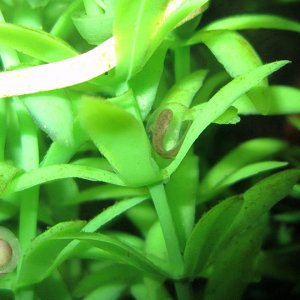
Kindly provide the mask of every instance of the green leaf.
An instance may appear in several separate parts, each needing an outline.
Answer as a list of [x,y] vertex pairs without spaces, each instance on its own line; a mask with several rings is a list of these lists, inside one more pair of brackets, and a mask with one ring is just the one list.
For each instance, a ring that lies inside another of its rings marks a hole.
[[300,32],[300,23],[296,21],[286,18],[278,16],[270,15],[260,15],[258,14],[248,15],[240,15],[227,17],[213,22],[209,24],[201,29],[205,31],[210,30],[230,30],[267,29],[287,30],[290,31]]
[[[199,191],[203,194],[207,193],[212,190],[229,176],[237,171],[241,168],[245,166],[265,159],[270,158],[277,154],[286,148],[287,144],[283,141],[275,139],[267,138],[259,138],[244,142],[224,156],[215,166],[211,167],[209,171],[201,181]],[[238,157],[240,159],[235,159]]]
[[33,8],[45,7],[48,4],[50,0],[27,0],[28,4]]
[[300,177],[300,170],[295,169],[291,169],[274,174],[257,183],[243,194],[244,199],[242,208],[240,210],[234,221],[224,236],[222,241],[219,246],[220,249],[224,248],[233,240],[235,236],[251,227],[255,227],[260,218],[266,214],[275,204],[287,196],[291,191],[294,185],[296,184]]
[[49,300],[55,299],[58,300],[72,300],[71,296],[66,283],[64,282],[63,278],[59,272],[57,271],[58,272],[53,272],[53,274],[37,285],[36,288],[37,293],[40,298],[40,299]]
[[61,164],[59,165],[55,165],[43,167],[36,169],[32,170],[17,177],[10,183],[5,192],[6,195],[12,193],[23,190],[45,183],[55,180],[67,178],[80,178],[92,181],[101,181],[115,184],[120,185],[124,185],[117,175],[111,172],[91,167],[77,165],[65,164]]
[[288,63],[287,61],[280,61],[262,66],[246,74],[237,77],[217,92],[207,103],[203,110],[199,112],[189,129],[178,153],[174,161],[164,170],[166,176],[170,176],[175,170],[198,137],[204,130],[207,127],[230,107],[234,102],[237,99],[243,94],[250,90],[254,86],[264,78],[282,67]]
[[136,97],[143,120],[150,112],[156,97],[157,92],[162,74],[164,67],[165,58],[167,51],[167,45],[163,44],[153,55],[145,65],[141,72],[140,72],[130,80],[130,85],[132,88]]
[[112,30],[113,18],[111,10],[106,10],[105,13],[101,14],[89,15],[83,14],[73,15],[72,19],[76,28],[80,34],[89,44],[93,45],[97,45],[103,42],[107,39],[112,36]]
[[41,234],[32,242],[23,259],[20,267],[18,279],[16,283],[16,287],[22,287],[30,285],[40,281],[44,278],[44,273],[48,271],[49,266],[54,262],[57,256],[64,248],[70,242],[62,239],[58,240],[54,238],[64,234],[69,234],[79,232],[84,226],[86,222],[80,221],[69,221],[71,222],[60,223],[51,228],[45,232]]
[[210,0],[180,0],[178,1],[169,1],[168,7],[166,11],[165,16],[159,27],[158,27],[154,37],[151,42],[150,47],[147,54],[147,58],[150,57],[155,50],[173,29],[205,11],[207,8]]
[[287,162],[273,161],[264,161],[262,162],[261,162],[250,164],[238,170],[234,173],[232,174],[223,181],[219,187],[220,188],[231,185],[237,182],[255,175],[259,174],[259,173],[268,171],[287,166],[288,164]]
[[[32,95],[24,96],[22,98],[26,107],[41,130],[46,132],[50,137],[53,140],[65,145],[69,145],[73,144],[74,140],[73,133],[73,114],[70,100],[65,92],[61,90],[57,90],[55,91],[40,93]],[[63,120],[64,122],[63,126],[56,120]]]
[[154,265],[150,260],[140,253],[135,249],[117,240],[106,235],[98,233],[90,233],[82,232],[84,233],[72,234],[60,235],[59,239],[64,239],[71,240],[76,239],[82,242],[87,242],[100,249],[109,252],[115,259],[115,261],[134,267],[139,270],[143,272],[157,276],[166,276],[165,271],[158,266]]
[[[121,76],[126,76],[128,80],[144,62],[145,55],[151,42],[151,38],[156,30],[162,19],[168,2],[167,0],[142,0],[140,1],[116,0],[112,2],[114,15],[113,32],[116,39],[116,48],[118,60],[117,71]],[[123,14],[126,10],[127,14]]]
[[[200,199],[201,203],[205,202],[211,199],[211,197],[214,197],[221,192],[223,189],[240,181],[259,174],[265,172],[279,168],[287,166],[288,164],[287,162],[271,161],[265,161],[259,162],[249,164],[242,167],[236,170],[225,178],[215,186],[213,186],[208,192],[206,189],[206,194],[200,190],[201,196],[200,194]],[[205,186],[202,182],[201,186]]]
[[115,282],[113,283],[101,286],[96,289],[84,298],[86,300],[93,300],[104,299],[117,300],[121,297],[123,292],[125,291],[127,286],[122,282]]
[[262,63],[258,55],[248,41],[239,34],[235,32],[227,31],[215,31],[207,32],[202,30],[195,33],[188,42],[189,45],[193,45],[197,43],[204,43],[212,52],[218,61],[223,65],[225,69],[231,77],[236,77],[240,75],[245,74],[253,70],[262,65]]
[[[92,140],[96,145],[101,153],[106,157],[113,167],[120,175],[128,185],[137,187],[150,184],[160,179],[157,167],[151,155],[151,147],[143,125],[142,123],[135,118],[132,114],[125,111],[115,104],[97,98],[87,97],[83,97],[80,113],[81,122],[84,128],[90,136]],[[127,97],[131,98],[134,96],[130,93],[127,93]],[[134,145],[138,145],[138,147],[131,147]]]
[[[97,215],[86,224],[81,230],[85,232],[94,232],[100,229],[104,225],[111,221],[123,213],[146,200],[146,197],[135,197],[137,198],[132,198],[118,202],[103,211]],[[72,256],[77,250],[78,252],[79,241],[73,241],[66,243],[64,249],[61,249],[60,253],[56,255],[55,261],[49,261],[45,268],[42,270],[39,278],[36,278],[36,281],[42,280],[46,277],[55,269],[66,260]]]
[[53,62],[75,56],[78,54],[75,50],[64,41],[49,34],[43,31],[31,29],[22,26],[6,23],[0,22],[0,45],[6,47],[11,48],[45,62]]
[[14,166],[12,163],[8,162],[0,162],[0,195],[4,193],[6,189],[9,184],[21,171],[21,170]]
[[265,218],[260,218],[257,224],[249,229],[241,233],[233,239],[226,249],[221,250],[213,266],[213,269],[210,275],[205,289],[204,300],[208,300],[212,299],[216,300],[233,299],[240,299],[247,285],[254,278],[254,264],[259,252],[264,234],[266,230],[266,222]]
[[[214,55],[218,61],[222,64],[229,75],[234,78],[238,76],[249,72],[262,65],[262,63],[258,55],[249,42],[238,33],[229,31],[203,31],[201,30],[193,35],[187,44],[204,43]],[[269,107],[269,103],[263,99],[265,101],[260,101],[263,95],[259,94],[259,90],[249,93],[251,100],[258,111],[265,113]],[[262,80],[256,86],[267,86],[267,80]]]
[[106,184],[107,185],[102,185],[83,190],[76,195],[75,197],[71,198],[66,198],[62,200],[61,205],[79,205],[77,204],[98,200],[117,199],[131,197],[140,196],[144,196],[148,193],[146,189],[131,188]]
[[[127,265],[118,264],[110,263],[103,263],[97,271],[86,275],[83,279],[79,281],[74,291],[74,297],[82,297],[95,290],[100,286],[104,286],[112,284],[115,282],[118,283],[129,283],[133,281],[136,277],[141,274],[134,268]],[[100,299],[111,299],[109,298],[97,298]]]
[[[265,101],[270,104],[268,108],[265,112],[266,115],[278,115],[295,114],[300,113],[300,91],[298,88],[287,86],[271,86],[269,87],[265,87],[255,88],[254,91],[258,91],[257,97],[261,97],[259,101]],[[243,97],[237,101],[234,105],[238,110],[238,114],[261,114],[252,104],[247,97]]]
[[229,227],[242,206],[241,196],[234,196],[221,202],[215,206],[202,216],[194,228],[187,242],[184,253],[185,269],[186,273],[190,276],[195,276],[204,269],[212,252],[217,246],[225,232],[225,229]]

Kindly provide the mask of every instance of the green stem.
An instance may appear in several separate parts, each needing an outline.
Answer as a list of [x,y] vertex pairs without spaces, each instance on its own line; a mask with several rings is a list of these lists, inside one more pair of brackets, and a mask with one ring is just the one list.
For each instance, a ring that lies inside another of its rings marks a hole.
[[174,61],[175,67],[175,76],[176,82],[178,82],[183,78],[189,74],[190,74],[190,68],[191,70],[190,61],[190,47],[179,47],[174,50],[175,62]]
[[175,286],[177,297],[178,300],[190,300],[194,299],[192,289],[190,283],[186,281],[176,281],[175,284]]
[[3,100],[1,101],[0,102],[0,140],[0,161],[4,161],[5,159],[4,154],[5,150],[6,136],[6,104],[4,100]]
[[171,268],[175,275],[175,277],[182,275],[184,269],[183,258],[180,250],[180,246],[178,237],[176,231],[174,221],[172,216],[163,184],[157,184],[149,187],[149,191],[151,195],[162,229],[165,241]]
[[[20,128],[21,149],[19,158],[20,167],[27,171],[38,168],[39,164],[39,151],[37,134],[37,130],[32,120],[22,102],[18,99],[14,99],[14,105],[17,112]],[[37,220],[39,196],[39,190],[38,186],[25,191],[20,194],[21,201],[20,212],[20,232],[19,236],[22,253],[27,249],[32,239],[35,237],[36,233]]]

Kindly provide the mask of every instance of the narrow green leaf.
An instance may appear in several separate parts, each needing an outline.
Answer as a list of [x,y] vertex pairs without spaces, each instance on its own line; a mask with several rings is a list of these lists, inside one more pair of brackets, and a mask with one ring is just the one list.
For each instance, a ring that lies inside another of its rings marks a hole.
[[22,26],[6,23],[0,22],[0,45],[6,47],[11,48],[45,62],[53,62],[75,56],[78,54],[72,47],[62,40],[47,33],[43,31],[31,29]]
[[[83,98],[80,113],[81,122],[84,128],[87,132],[102,154],[106,157],[113,167],[117,171],[127,184],[137,187],[150,184],[160,179],[157,167],[151,155],[151,146],[144,128],[143,124],[135,118],[132,114],[127,112],[116,105],[106,101],[86,96]],[[132,93],[127,93],[127,97],[133,97]],[[132,147],[132,145],[140,145],[137,147]]]
[[207,127],[233,104],[235,100],[248,91],[263,79],[288,63],[287,61],[280,61],[262,66],[244,75],[239,76],[234,79],[217,92],[207,103],[204,109],[199,113],[190,127],[179,151],[175,159],[165,170],[166,176],[170,176],[175,170],[198,137],[204,130]]
[[287,30],[290,31],[300,32],[300,23],[296,21],[286,18],[278,16],[272,15],[263,15],[255,14],[251,15],[245,15],[231,16],[212,22],[201,29],[205,31],[210,30],[230,30],[267,29]]
[[[135,197],[137,198],[132,198],[118,202],[108,208],[97,215],[86,224],[82,229],[82,231],[87,232],[94,232],[100,229],[104,225],[111,221],[123,213],[135,206],[141,203],[147,199],[146,197]],[[79,241],[72,241],[67,243],[62,251],[57,255],[55,260],[50,262],[43,272],[40,276],[42,279],[49,275],[50,273],[66,260],[72,256],[77,250],[79,245]]]
[[116,282],[102,286],[99,287],[89,294],[83,299],[88,300],[93,300],[104,299],[117,300],[121,297],[123,292],[126,290],[127,286],[122,282]]
[[144,196],[148,194],[147,189],[143,189],[131,188],[106,184],[107,185],[102,185],[83,190],[77,194],[72,198],[66,198],[62,200],[61,205],[78,205],[78,204],[97,200],[118,199],[123,198],[140,196]]
[[[224,156],[215,166],[211,167],[209,171],[201,181],[199,191],[200,189],[201,194],[205,194],[210,190],[212,190],[229,176],[237,171],[241,168],[249,164],[257,162],[272,157],[287,147],[287,144],[283,141],[275,139],[267,138],[259,138],[244,142]],[[235,159],[238,157],[240,159]]]
[[233,174],[228,177],[223,181],[219,187],[222,188],[225,186],[228,186],[233,184],[237,182],[250,177],[262,173],[260,172],[264,172],[287,166],[288,164],[287,162],[273,161],[264,161],[262,162],[254,163],[246,166],[238,170]]
[[103,234],[97,233],[90,233],[82,232],[84,233],[60,235],[58,238],[61,239],[71,240],[76,239],[82,242],[87,242],[100,249],[108,252],[113,255],[116,261],[125,264],[132,266],[139,270],[143,272],[157,276],[164,276],[166,275],[165,271],[158,266],[155,265],[143,255],[133,248],[115,239]]
[[54,261],[57,256],[68,243],[69,245],[69,241],[60,239],[60,240],[54,239],[59,236],[65,234],[69,234],[78,232],[82,229],[86,222],[80,221],[69,221],[71,222],[60,223],[51,228],[47,231],[38,236],[31,244],[24,258],[20,267],[18,279],[16,285],[18,287],[22,287],[27,286],[40,281],[44,278],[44,274],[48,269],[49,267]]
[[[206,190],[206,194],[200,189],[201,194],[199,198],[202,203],[206,202],[220,193],[223,189],[240,181],[265,172],[287,166],[288,164],[287,162],[273,161],[264,161],[262,162],[257,162],[246,165],[236,170],[225,178],[215,186],[213,186],[210,190]],[[204,186],[202,182],[201,187]]]
[[80,178],[93,181],[101,181],[118,185],[125,185],[119,178],[116,174],[103,170],[96,168],[84,166],[67,164],[62,164],[60,165],[55,165],[38,168],[23,174],[15,178],[9,185],[5,191],[5,195],[16,192],[24,190],[29,188],[35,186],[55,180],[67,178]]

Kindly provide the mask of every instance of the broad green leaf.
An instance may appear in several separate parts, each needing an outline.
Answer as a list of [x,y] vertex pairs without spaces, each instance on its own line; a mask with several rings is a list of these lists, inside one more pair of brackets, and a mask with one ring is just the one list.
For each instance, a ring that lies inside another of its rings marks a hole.
[[95,290],[100,286],[110,285],[110,284],[115,282],[119,283],[120,282],[124,282],[128,283],[128,284],[136,279],[136,277],[141,275],[139,271],[132,267],[126,265],[110,263],[108,262],[101,265],[98,270],[92,273],[86,275],[75,287],[73,295],[76,297],[82,297]]
[[55,299],[58,300],[72,300],[72,298],[67,286],[67,285],[64,281],[63,277],[61,275],[58,271],[56,271],[47,278],[37,285],[36,288],[37,293],[40,298],[40,299],[49,300]]
[[[269,87],[265,87],[255,88],[254,91],[259,91],[256,97],[261,97],[261,101],[267,101],[269,104],[269,106],[265,113],[267,115],[276,115],[295,114],[300,113],[300,91],[298,88],[286,86],[271,86]],[[238,114],[260,114],[260,112],[255,108],[247,97],[243,97],[237,101],[234,105],[238,110]]]
[[242,232],[233,239],[226,249],[221,250],[214,264],[206,286],[203,299],[206,300],[214,299],[215,300],[240,299],[247,285],[254,277],[254,264],[259,252],[264,234],[266,230],[266,222],[265,218],[260,218],[257,224]]
[[189,276],[195,276],[204,269],[212,252],[216,247],[220,241],[226,230],[231,224],[242,206],[242,200],[240,196],[234,196],[221,202],[215,206],[202,216],[194,228],[187,242],[184,253],[185,271]]
[[[113,167],[120,175],[128,185],[137,187],[150,184],[160,179],[157,167],[151,155],[151,147],[143,125],[142,123],[135,118],[132,114],[125,111],[118,106],[110,102],[87,96],[83,98],[80,113],[81,122],[83,127],[87,132],[102,154],[106,157]],[[134,97],[129,92],[128,97]],[[131,147],[134,145],[138,145],[138,147]]]
[[166,172],[165,176],[170,176],[175,170],[198,137],[204,130],[207,127],[230,107],[234,102],[238,98],[249,90],[263,79],[288,63],[287,61],[280,61],[262,66],[244,75],[239,76],[234,79],[217,92],[207,103],[205,107],[196,117],[189,129],[178,153],[175,159],[164,171]]
[[20,191],[45,183],[55,180],[69,178],[80,178],[92,181],[101,181],[115,184],[120,185],[124,185],[117,175],[111,172],[91,167],[67,164],[61,164],[59,165],[55,165],[38,168],[23,174],[17,177],[10,183],[5,192],[6,195],[15,192]]
[[53,62],[75,56],[78,54],[75,50],[64,41],[49,34],[43,31],[31,29],[17,25],[6,23],[0,22],[0,45],[6,47],[11,48],[45,62]]
[[[46,132],[50,137],[54,141],[56,141],[62,144],[69,145],[73,144],[73,113],[70,100],[67,95],[64,91],[58,90],[60,91],[55,91],[40,93],[32,95],[24,96],[22,98],[26,107],[41,130]],[[59,122],[56,120],[63,120],[63,125]]]
[[60,223],[51,228],[45,232],[39,235],[31,244],[26,254],[23,259],[22,264],[20,267],[18,279],[16,283],[16,287],[22,287],[27,286],[40,281],[44,278],[44,273],[48,270],[49,266],[53,263],[57,256],[64,248],[70,241],[60,239],[60,240],[54,239],[59,236],[65,234],[69,234],[79,232],[84,226],[86,222],[80,221],[69,221],[71,222]]
[[[187,44],[204,43],[214,55],[218,61],[222,64],[229,75],[234,78],[238,76],[249,72],[262,65],[262,63],[258,55],[249,42],[238,33],[230,31],[203,31],[201,30],[193,35]],[[255,92],[250,91],[249,95],[254,105],[259,112],[265,113],[269,106],[268,102],[264,99],[261,102],[263,95],[261,95],[259,89]],[[267,80],[263,80],[256,85],[259,86],[267,86]],[[257,93],[260,96],[257,100]]]
[[197,196],[199,172],[198,167],[198,157],[189,152],[178,168],[173,174],[169,181],[166,185],[165,188],[169,203],[170,208],[172,215],[176,221],[175,224],[182,249],[183,249],[187,239],[192,231],[194,225],[196,197]]
[[[166,0],[143,0],[139,1],[117,0],[119,1],[114,0],[112,3],[114,16],[113,33],[116,39],[116,50],[118,59],[117,72],[121,76],[126,76],[127,79],[131,78],[134,73],[139,69],[141,64],[143,64],[148,48],[151,43],[151,39],[156,28],[163,18],[168,1]],[[127,14],[123,14],[126,10]]]
[[114,256],[115,261],[124,264],[135,267],[137,269],[143,272],[157,276],[166,276],[165,270],[161,269],[160,267],[155,265],[148,259],[143,255],[135,249],[115,239],[103,234],[97,233],[93,233],[81,232],[83,233],[61,235],[57,238],[60,239],[72,240],[74,239],[78,240],[82,242],[87,242],[100,249],[108,252]]
[[136,99],[138,103],[141,114],[144,120],[151,110],[152,107],[155,100],[160,81],[164,66],[165,58],[167,50],[167,45],[163,44],[153,55],[145,65],[141,72],[140,72],[130,80],[130,85],[136,95]]
[[113,18],[111,8],[107,0],[106,3],[106,10],[102,13],[84,14],[75,14],[72,18],[75,26],[80,34],[89,44],[93,45],[97,45],[103,42],[107,39],[112,36],[112,30]]
[[237,234],[251,227],[255,227],[259,219],[267,213],[278,202],[287,196],[291,191],[294,185],[296,184],[300,177],[300,170],[292,169],[277,173],[264,179],[253,186],[243,194],[243,205],[238,214],[224,236],[219,246],[220,249],[227,247]]
[[253,70],[262,65],[262,63],[258,55],[253,48],[246,39],[242,37],[239,33],[228,31],[217,31],[207,32],[202,30],[197,32],[192,36],[188,42],[189,45],[193,45],[199,43],[204,43],[212,52],[216,58],[224,67],[231,77],[234,77],[245,74]]
[[227,30],[260,29],[269,29],[286,30],[291,31],[300,32],[300,23],[296,21],[286,18],[278,16],[272,15],[264,15],[255,14],[251,15],[245,15],[231,16],[212,22],[201,29],[205,31],[210,30]]

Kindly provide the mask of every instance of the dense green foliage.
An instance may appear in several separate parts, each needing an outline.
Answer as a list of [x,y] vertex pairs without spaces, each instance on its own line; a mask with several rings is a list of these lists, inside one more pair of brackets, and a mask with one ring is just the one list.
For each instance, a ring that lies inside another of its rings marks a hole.
[[[288,116],[289,126],[299,130],[300,90],[292,85],[271,85],[267,77],[290,63],[278,57],[275,62],[265,63],[242,33],[262,29],[278,30],[296,35],[300,33],[300,22],[276,15],[259,13],[259,4],[253,13],[230,16],[202,24],[203,19],[217,1],[211,0],[6,0],[0,2],[0,99],[0,163],[0,238],[11,247],[11,259],[6,263],[5,244],[0,244],[0,299],[89,299],[182,299],[227,300],[243,298],[260,299],[257,295],[245,292],[248,286],[272,277],[292,288],[295,296],[300,294],[300,275],[288,261],[298,256],[300,244],[286,226],[299,223],[300,213],[287,208],[274,215],[273,207],[286,198],[291,201],[300,197],[299,147],[291,147],[285,139],[262,137],[236,143],[224,136],[230,152],[211,163],[208,157],[217,152],[212,143],[216,128],[232,128],[249,116]],[[289,5],[281,0],[276,5]]]

